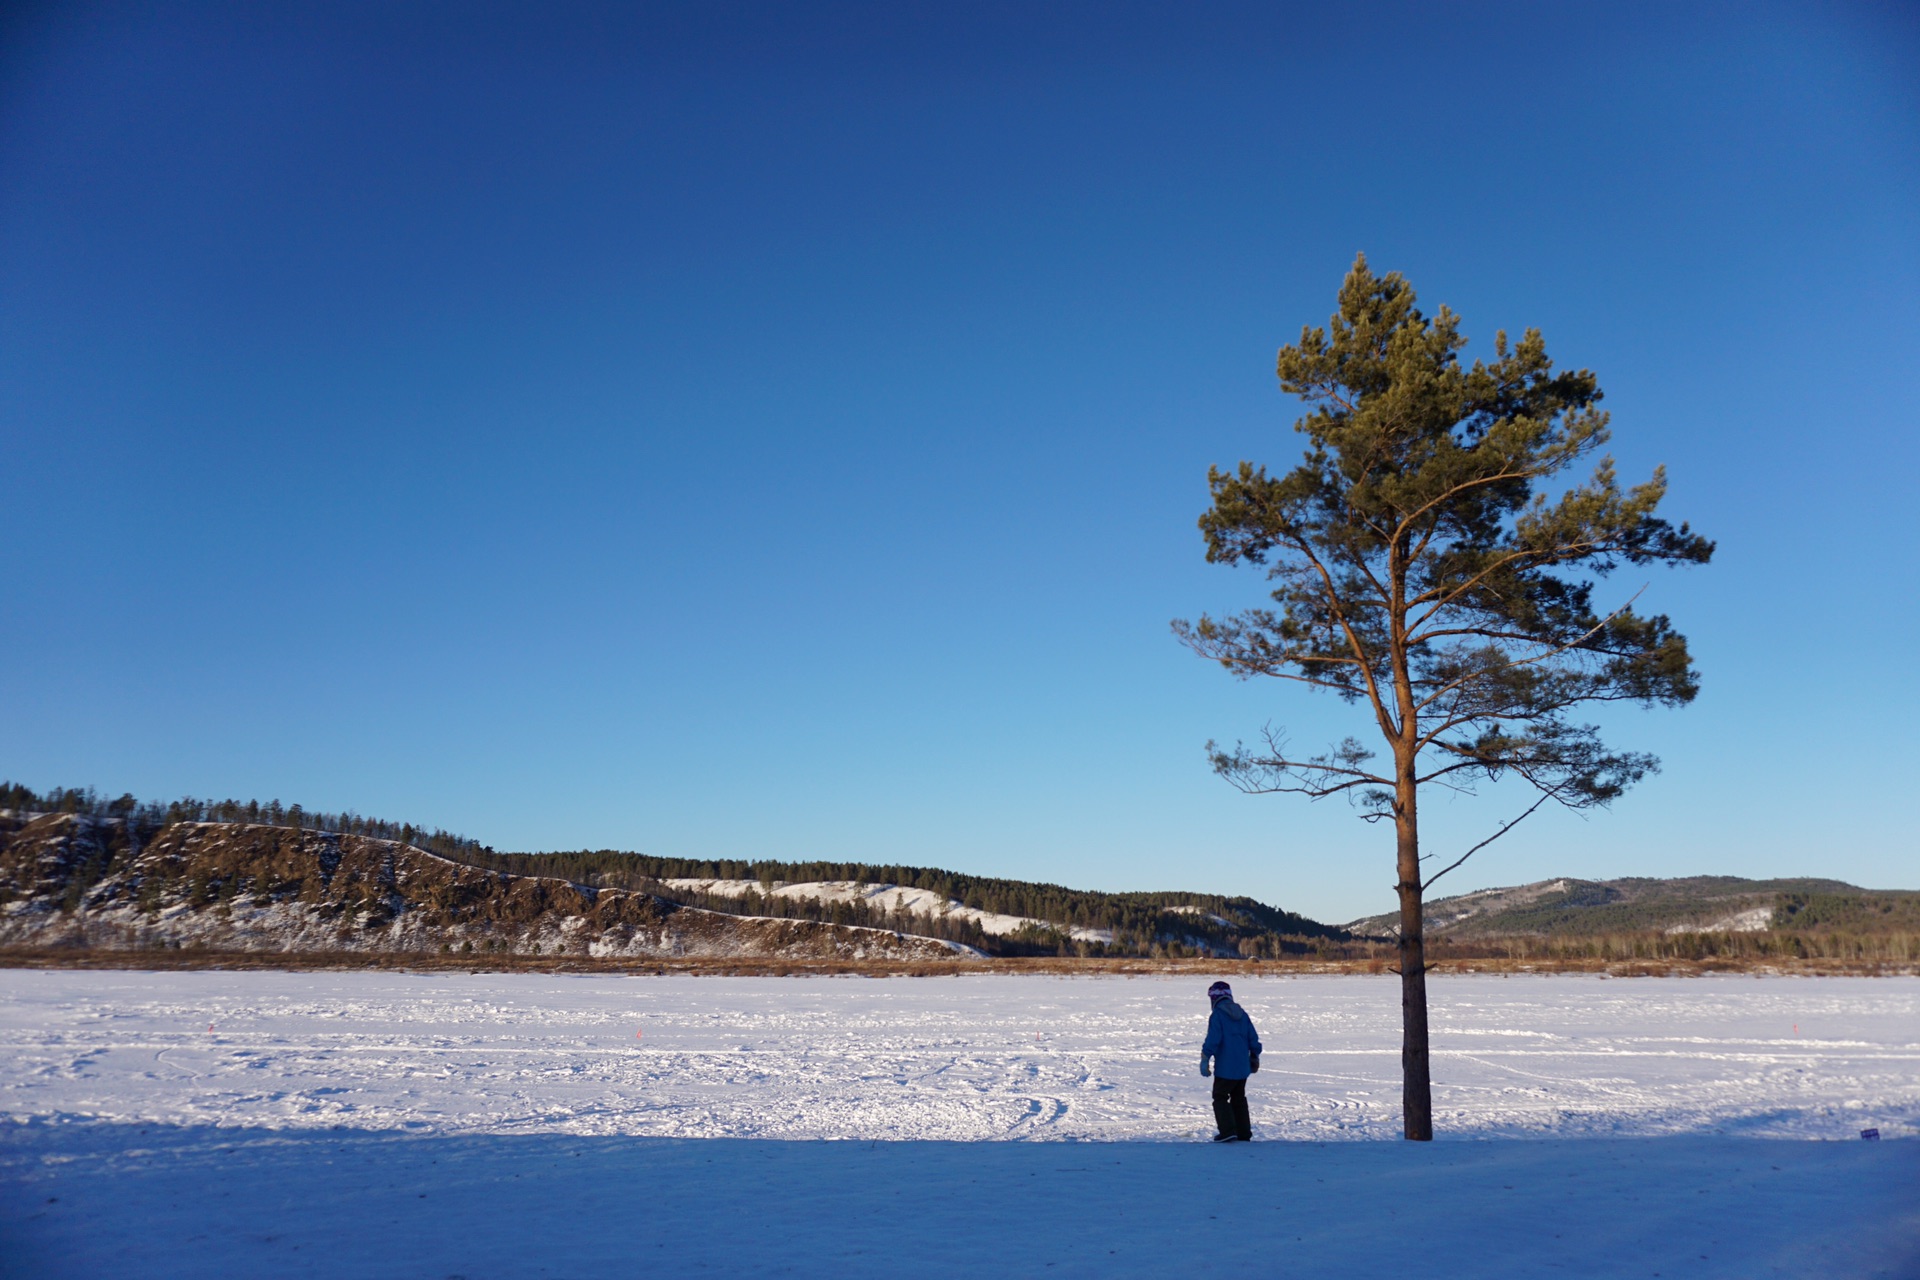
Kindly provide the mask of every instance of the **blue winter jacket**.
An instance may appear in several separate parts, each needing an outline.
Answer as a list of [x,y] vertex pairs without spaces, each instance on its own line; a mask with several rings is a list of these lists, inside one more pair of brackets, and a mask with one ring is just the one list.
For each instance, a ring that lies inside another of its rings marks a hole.
[[1226,1079],[1245,1079],[1251,1075],[1251,1056],[1263,1052],[1256,1029],[1247,1014],[1231,998],[1216,1001],[1211,1014],[1202,1055],[1203,1072],[1212,1060],[1216,1076]]

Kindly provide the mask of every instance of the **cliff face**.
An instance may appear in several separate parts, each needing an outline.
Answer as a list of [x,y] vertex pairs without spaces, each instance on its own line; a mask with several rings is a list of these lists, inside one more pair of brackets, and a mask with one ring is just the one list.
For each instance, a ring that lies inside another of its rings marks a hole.
[[813,922],[735,916],[687,907],[646,894],[508,874],[467,866],[398,842],[261,825],[186,822],[165,826],[143,841],[125,822],[63,814],[29,815],[0,811],[0,945],[124,949],[198,948],[272,952],[463,953],[569,954],[616,958],[711,957],[925,960],[974,954],[954,944],[883,930]]

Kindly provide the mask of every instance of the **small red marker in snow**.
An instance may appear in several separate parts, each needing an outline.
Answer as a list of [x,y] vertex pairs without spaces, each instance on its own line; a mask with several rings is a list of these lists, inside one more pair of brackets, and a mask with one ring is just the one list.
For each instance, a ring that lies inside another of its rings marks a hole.
[[643,1030],[636,1030],[636,1039],[643,1039]]
[[214,1024],[210,1023],[208,1029],[209,1034],[214,1034]]

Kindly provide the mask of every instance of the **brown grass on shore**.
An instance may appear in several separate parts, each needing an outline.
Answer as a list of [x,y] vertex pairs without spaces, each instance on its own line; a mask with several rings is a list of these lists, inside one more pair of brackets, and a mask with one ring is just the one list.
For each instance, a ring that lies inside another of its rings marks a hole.
[[[971,975],[1234,975],[1266,977],[1311,974],[1387,974],[1395,971],[1386,959],[1329,959],[1308,957],[1274,960],[1035,957],[942,961],[860,961],[729,958],[600,959],[588,956],[466,956],[415,954],[228,952],[196,949],[120,950],[0,947],[0,968],[179,971],[183,970],[260,971],[374,970],[420,973],[563,973],[624,975],[933,977]],[[1484,956],[1441,961],[1429,968],[1438,978],[1461,973],[1504,974],[1586,973],[1614,977],[1693,977],[1711,974],[1834,976],[1920,975],[1920,964],[1857,959],[1716,957],[1707,959],[1619,960]]]

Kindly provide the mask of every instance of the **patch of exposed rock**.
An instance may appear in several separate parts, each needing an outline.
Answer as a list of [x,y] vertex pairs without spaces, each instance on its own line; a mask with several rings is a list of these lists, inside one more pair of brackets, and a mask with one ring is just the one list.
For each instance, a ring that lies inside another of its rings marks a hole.
[[400,842],[263,825],[182,822],[160,828],[144,841],[122,821],[63,814],[27,815],[0,810],[0,945],[138,950],[183,948],[290,953],[504,953],[646,958],[760,958],[844,960],[946,960],[978,954],[958,944],[885,930],[802,920],[738,916],[684,906],[644,893],[499,872],[465,865]]

